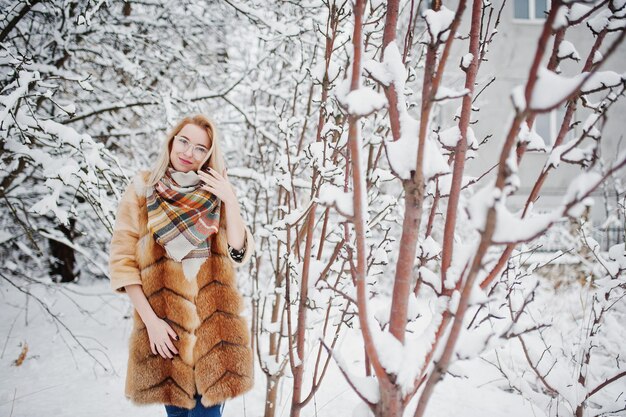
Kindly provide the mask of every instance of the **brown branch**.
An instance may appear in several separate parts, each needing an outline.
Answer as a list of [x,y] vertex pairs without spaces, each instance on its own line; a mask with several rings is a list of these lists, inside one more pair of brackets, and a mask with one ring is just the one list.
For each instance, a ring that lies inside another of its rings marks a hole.
[[[388,109],[390,125],[392,133],[393,140],[398,140],[400,137],[400,119],[399,121],[400,110],[398,107],[398,94],[395,85],[392,81],[388,86],[384,86],[383,89],[388,102]],[[396,37],[397,18],[399,5],[399,0],[391,0],[387,2],[387,8],[382,48],[383,50],[383,55],[390,43],[395,41]]]
[[[315,187],[315,183],[323,180],[315,168],[312,179],[310,208],[308,210],[306,227],[304,231],[306,236],[303,265],[301,273],[300,294],[298,305],[298,311],[296,341],[296,347],[300,362],[294,369],[293,375],[294,379],[292,397],[291,416],[298,416],[301,410],[311,398],[317,389],[315,383],[306,399],[301,400],[303,386],[304,366],[304,350],[306,337],[306,323],[308,307],[308,295],[311,254],[313,246],[313,235],[315,227],[315,219],[317,204],[314,197],[319,195],[320,186]],[[330,84],[328,72],[335,40],[340,11],[333,7],[330,13],[327,31],[332,31],[326,35],[325,54],[325,70],[322,85],[322,95],[318,115],[316,142],[322,141],[321,133],[327,118],[325,107],[327,101]],[[324,243],[326,236],[325,230],[329,215],[330,209],[326,208],[324,215],[324,226],[319,240],[317,259],[321,259]],[[342,244],[337,244],[333,256],[329,261],[319,279],[325,276],[339,253]],[[319,355],[315,367],[315,374],[317,374]],[[305,137],[304,126],[300,139]],[[294,202],[298,201],[294,193]],[[293,169],[297,168],[294,163]]]
[[[517,337],[521,344],[524,355],[527,362],[535,374],[542,383],[550,393],[552,397],[556,397],[558,395],[558,391],[549,384],[545,378],[539,371],[536,366],[532,362],[531,358],[526,345],[522,337],[522,335],[518,335]],[[540,362],[538,361],[537,365]]]
[[[414,21],[416,21],[419,13],[419,7],[421,4],[421,0],[419,1],[417,9],[415,7],[415,0],[411,0],[411,4],[409,14],[409,21],[407,27],[407,31],[405,35],[403,52],[402,57],[402,62],[406,64],[406,59],[413,40],[415,26],[414,25]],[[415,9],[415,14],[413,13]],[[395,28],[395,22],[394,25]]]
[[[350,115],[348,118],[349,122],[348,140],[350,156],[350,164],[353,182],[354,225],[356,236],[357,263],[353,273],[355,277],[357,294],[358,317],[364,341],[366,353],[381,386],[389,385],[390,381],[379,359],[369,326],[367,304],[367,295],[365,279],[366,256],[365,239],[365,227],[364,223],[365,215],[365,208],[362,204],[366,190],[362,189],[363,182],[361,177],[362,173],[360,169],[360,153],[361,153],[359,136],[358,117]],[[362,29],[365,0],[356,0],[354,6],[354,28],[352,40],[353,44],[353,60],[350,91],[354,91],[360,87],[360,78],[362,54]]]
[[626,376],[626,371],[617,374],[601,383],[592,390],[586,395],[585,400],[586,400],[593,395],[608,385]]
[[[455,39],[457,30],[461,22],[461,19],[466,7],[466,0],[460,0],[452,23],[449,29],[450,32],[446,40],[443,51],[439,60],[437,68],[434,74],[434,78],[432,81],[432,86],[429,86],[429,90],[430,94],[429,99],[433,101],[435,97],[444,74],[445,66],[448,60],[452,46],[452,44]],[[438,6],[435,10],[439,10]],[[426,119],[420,119],[423,121]]]
[[459,123],[460,136],[458,140],[454,154],[454,161],[450,192],[447,207],[446,220],[445,218],[442,252],[441,275],[442,284],[446,279],[447,271],[450,266],[453,254],[453,246],[458,207],[467,152],[467,136],[472,110],[472,97],[479,67],[479,58],[478,53],[480,45],[480,19],[482,7],[482,2],[474,1],[472,6],[469,53],[474,56],[468,68],[463,70],[466,72],[465,88],[471,92],[463,97],[461,116]]
[[[423,83],[417,154],[416,159],[416,168],[409,180],[403,180],[403,186],[405,193],[405,211],[400,242],[400,249],[395,272],[389,326],[390,333],[401,342],[404,342],[407,322],[408,298],[411,288],[412,274],[420,226],[422,218],[425,188],[424,165],[424,154],[428,127],[434,98],[436,94],[437,80],[437,74],[433,74],[437,56],[439,40],[434,39],[427,46]],[[441,2],[433,2],[433,10],[439,10]],[[450,34],[446,45],[450,44],[454,36]],[[443,69],[444,63],[440,62],[439,68]],[[454,21],[450,27],[455,28]],[[461,18],[458,13],[455,17]]]
[[[576,96],[569,101],[561,126],[553,147],[554,148],[561,145],[566,135],[569,130],[569,126],[576,107]],[[503,268],[514,249],[516,245],[509,245],[505,249],[494,267],[480,285],[482,289],[486,288]],[[533,186],[531,192],[528,197],[521,217],[525,217],[530,206],[536,199],[549,173],[554,168],[548,165],[540,174]],[[601,32],[596,38],[592,47],[587,57],[586,62],[581,72],[591,71],[593,67],[593,60],[603,41],[606,33]],[[556,56],[558,55],[558,44],[555,42],[548,69],[553,71],[557,64]],[[525,146],[519,146],[517,152],[518,165],[521,160],[526,148]],[[531,126],[534,121],[535,113],[530,113],[527,123]],[[581,135],[585,138],[593,125]],[[559,29],[559,33],[564,34],[566,28]],[[598,63],[595,70],[601,65]],[[579,91],[577,98],[581,96]],[[603,61],[607,58],[604,55]]]
[[[415,413],[415,417],[422,417],[437,381],[442,377],[447,370],[462,327],[462,322],[469,304],[469,296],[478,273],[482,268],[483,259],[491,244],[491,240],[496,228],[496,212],[495,207],[491,206],[488,211],[484,229],[481,234],[481,238],[466,279],[462,289],[461,295],[449,336],[440,359],[436,364],[432,373],[426,382],[418,403]],[[555,0],[543,27],[525,91],[526,101],[527,103],[535,85],[538,67],[551,32],[551,27],[560,4],[560,0]],[[496,188],[503,189],[509,173],[506,162],[514,145],[519,127],[525,114],[518,109],[501,151],[498,174],[495,184]]]
[[[372,409],[375,405],[375,404],[368,400],[356,387],[350,379],[347,373],[335,358],[336,363],[338,363],[338,367],[345,379],[351,387],[356,394]],[[329,355],[333,356],[332,353],[332,349],[328,347],[324,341],[320,339],[320,342],[324,347],[327,351]],[[361,0],[356,0],[359,1]]]

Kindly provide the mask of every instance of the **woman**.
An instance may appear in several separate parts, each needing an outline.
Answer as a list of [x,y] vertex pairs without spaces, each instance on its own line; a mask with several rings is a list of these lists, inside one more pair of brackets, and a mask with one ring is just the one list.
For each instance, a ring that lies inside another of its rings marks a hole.
[[235,397],[251,389],[253,383],[252,360],[247,322],[240,314],[243,308],[242,298],[236,286],[235,268],[246,264],[254,251],[255,244],[251,233],[241,216],[235,190],[229,183],[215,128],[211,121],[200,115],[181,120],[167,136],[153,170],[139,172],[125,191],[119,203],[110,248],[109,269],[112,289],[119,293],[127,292],[133,305],[133,328],[130,336],[125,395],[136,404],[160,403],[165,405],[168,416],[185,416],[193,409],[193,416],[220,416],[226,399]]

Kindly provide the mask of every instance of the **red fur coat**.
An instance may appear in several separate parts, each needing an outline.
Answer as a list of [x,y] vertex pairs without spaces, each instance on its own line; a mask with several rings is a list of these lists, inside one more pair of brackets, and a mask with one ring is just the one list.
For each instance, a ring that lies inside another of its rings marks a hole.
[[164,248],[157,243],[147,229],[146,186],[148,171],[141,171],[135,177],[120,201],[111,242],[109,266],[112,289],[119,293],[125,292],[124,285],[141,284],[145,295],[156,314],[169,323],[180,338],[172,341],[179,353],[170,359],[151,352],[147,330],[137,311],[133,309],[133,328],[130,336],[125,395],[136,404],[162,403],[190,409],[195,406],[194,394],[202,394],[201,402],[206,407],[219,403],[248,391],[253,385],[253,366],[249,332],[246,320],[240,314],[243,308],[243,299],[237,288],[235,268],[247,263],[255,249],[251,231],[246,227],[246,251],[244,259],[238,263],[230,257],[225,234],[225,217],[223,204],[221,210],[219,232],[212,237],[211,254],[200,266],[195,279],[186,279],[181,263],[167,257]]

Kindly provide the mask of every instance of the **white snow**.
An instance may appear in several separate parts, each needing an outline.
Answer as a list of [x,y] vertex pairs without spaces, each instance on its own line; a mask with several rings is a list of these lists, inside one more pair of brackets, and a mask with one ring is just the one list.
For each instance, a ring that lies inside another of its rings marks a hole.
[[[572,94],[588,75],[587,71],[571,77],[559,75],[542,66],[538,70],[537,79],[530,102],[530,108],[538,110],[552,108]],[[607,87],[620,85],[626,77],[626,73],[621,75],[613,71],[601,71],[593,73],[582,85],[581,89],[584,93]]]
[[419,274],[423,281],[428,284],[432,286],[439,294],[442,289],[442,282],[440,277],[432,271],[424,266],[419,267]]
[[[449,195],[451,187],[452,179],[452,174],[445,174],[438,178],[438,188],[440,195]],[[473,176],[464,175],[461,182],[461,187],[467,187],[472,181],[476,181],[477,178]],[[432,189],[427,190],[428,194],[434,195],[435,187],[433,183]]]
[[558,54],[557,54],[560,59],[570,58],[577,61],[581,59],[580,56],[575,47],[572,43],[564,39],[559,45]]
[[346,217],[350,217],[354,215],[353,208],[353,192],[344,192],[341,188],[325,182],[320,188],[319,197],[316,198],[322,205],[334,207],[342,215]]
[[[311,75],[317,82],[322,83],[324,75],[326,71],[326,64],[324,60],[320,60],[316,66],[311,69]],[[330,60],[328,67],[328,76],[330,82],[334,80],[340,75],[341,68],[334,60]]]
[[471,64],[471,63],[474,58],[473,54],[471,53],[466,53],[461,59],[461,64],[460,64],[462,69],[468,69]]
[[579,2],[571,2],[570,4],[562,6],[567,9],[569,7],[569,11],[567,15],[568,20],[571,22],[579,20],[581,18],[591,10],[591,7],[583,3]]
[[391,75],[387,70],[386,65],[377,61],[373,59],[370,59],[363,62],[363,68],[369,75],[369,76],[384,86],[388,86],[392,80]]
[[[113,415],[131,415],[139,417],[166,414],[162,405],[135,406],[126,400],[123,393],[131,322],[129,315],[132,311],[129,298],[111,293],[107,281],[48,287],[30,285],[30,291],[50,303],[55,299],[52,309],[105,367],[106,371],[82,351],[64,328],[55,326],[41,306],[31,300],[29,310],[23,309],[24,295],[12,287],[3,287],[4,302],[0,304],[0,314],[8,319],[0,323],[0,333],[4,335],[5,347],[0,362],[4,373],[0,383],[0,414],[21,417],[47,414],[98,417]],[[535,409],[518,395],[500,390],[501,376],[483,360],[476,358],[455,366],[455,371],[462,371],[468,378],[446,377],[436,388],[428,410],[429,415],[436,417],[459,415],[487,417],[501,417],[501,409],[507,409],[509,417],[545,416],[542,411]],[[303,417],[333,417],[339,415],[350,415],[361,401],[347,384],[335,364],[331,363],[324,383],[316,395],[316,407],[304,407]],[[354,383],[369,400],[377,400],[377,381],[364,375],[360,330],[346,329],[337,349]],[[404,382],[419,369],[419,358],[431,337],[437,321],[431,321],[433,311],[427,314],[429,307],[419,301],[420,311],[425,316],[422,333],[408,338],[404,348],[400,348],[400,374]],[[226,402],[224,417],[263,414],[266,381],[256,361],[254,390]],[[280,383],[278,409],[287,411],[290,400],[287,379]],[[19,368],[11,364],[19,354],[23,341],[30,346],[24,362]],[[264,354],[264,362],[274,371],[278,365]],[[406,417],[410,417],[415,406],[415,399],[407,409]],[[309,370],[314,365],[315,354],[307,358]],[[107,407],[93,407],[94,401]],[[73,301],[59,293],[71,295]],[[29,316],[25,326],[25,314]]]
[[373,112],[384,108],[387,104],[387,100],[384,94],[377,92],[370,88],[366,87],[361,87],[348,93],[345,98],[337,97],[338,99],[351,115],[356,116],[366,116]]
[[611,246],[608,251],[608,255],[611,261],[615,262],[620,270],[626,270],[626,245],[624,242]]
[[511,213],[501,202],[496,205],[496,218],[497,226],[492,239],[496,243],[506,243],[526,241],[540,235],[549,225],[560,217],[555,213],[540,214],[528,216],[520,219],[520,215]]
[[557,220],[561,215],[557,210],[548,213],[535,215],[531,214],[524,218],[521,218],[521,213],[514,214],[509,211],[506,206],[506,198],[503,197],[501,191],[491,185],[487,185],[477,192],[470,200],[468,207],[468,214],[476,230],[481,231],[485,230],[485,224],[489,208],[494,207],[496,214],[496,226],[493,234],[492,241],[500,244],[526,241],[537,236],[553,222]]
[[439,86],[439,87],[435,96],[435,101],[438,101],[442,103],[445,103],[453,99],[461,98],[466,95],[470,94],[470,90],[468,88],[464,88],[461,90],[455,90],[451,88],[444,86]]
[[563,198],[563,205],[569,205],[577,201],[579,202],[573,205],[568,211],[569,214],[575,217],[580,215],[581,210],[584,209],[587,199],[584,198],[588,193],[598,185],[602,177],[598,172],[593,171],[589,172],[586,172],[579,175],[571,181]]
[[[458,142],[461,137],[460,130],[458,125],[454,125],[440,132],[438,136],[439,141],[444,147],[452,149],[456,147]],[[478,149],[478,143],[473,130],[471,127],[467,127],[466,140],[469,149]]]
[[569,10],[569,7],[566,5],[561,5],[557,11],[555,18],[553,22],[552,27],[555,31],[561,28],[566,26],[568,23],[567,19]]
[[[467,186],[478,178],[464,173],[459,217],[453,238],[454,256],[443,283],[440,262],[443,219],[451,181],[449,154],[462,138],[458,127],[440,118],[439,106],[470,93],[451,77],[436,92],[437,106],[428,120],[419,120],[420,61],[410,52],[406,66],[401,60],[401,35],[380,54],[381,19],[368,20],[363,30],[368,38],[357,90],[350,91],[352,57],[349,3],[330,0],[348,13],[339,28],[329,67],[331,101],[318,102],[325,64],[323,49],[325,16],[296,16],[322,3],[293,8],[269,7],[233,0],[224,8],[253,26],[245,38],[236,32],[227,40],[228,63],[220,63],[220,71],[184,48],[180,38],[166,39],[169,23],[141,13],[158,5],[154,1],[138,2],[126,24],[107,27],[97,12],[108,3],[98,0],[67,23],[85,42],[85,52],[52,30],[62,50],[72,55],[62,69],[51,65],[43,46],[23,63],[10,41],[0,54],[8,81],[0,98],[0,131],[12,130],[2,140],[5,153],[28,161],[27,180],[35,185],[34,197],[19,209],[27,210],[40,237],[67,244],[89,262],[77,284],[55,284],[47,277],[15,278],[21,289],[38,297],[63,323],[50,316],[40,303],[1,278],[0,333],[4,344],[0,356],[0,415],[15,417],[44,416],[164,416],[163,405],[135,406],[123,396],[132,308],[126,295],[112,293],[106,280],[94,280],[95,271],[106,274],[101,239],[87,240],[96,215],[66,202],[81,184],[94,193],[87,196],[104,214],[113,213],[115,189],[103,193],[102,181],[112,183],[109,162],[121,165],[101,144],[122,149],[128,144],[136,164],[148,161],[140,136],[156,137],[155,120],[175,121],[178,111],[199,110],[219,95],[216,117],[224,126],[224,135],[229,155],[247,155],[268,165],[235,169],[228,172],[259,186],[255,201],[246,196],[241,203],[254,215],[263,253],[255,281],[240,275],[239,283],[246,287],[244,316],[252,323],[251,300],[266,307],[287,292],[285,281],[277,288],[272,274],[289,272],[290,300],[297,300],[304,267],[302,252],[272,250],[278,241],[286,243],[288,227],[292,245],[309,209],[316,203],[331,207],[325,246],[315,237],[309,267],[306,351],[295,363],[305,363],[304,394],[309,390],[319,339],[325,330],[322,310],[333,306],[325,341],[330,344],[333,328],[346,319],[320,389],[301,413],[301,417],[363,417],[372,415],[341,374],[339,365],[362,396],[372,403],[380,401],[379,380],[366,376],[361,329],[353,304],[330,288],[338,275],[337,288],[350,298],[357,298],[348,263],[334,262],[328,281],[319,279],[336,244],[343,239],[344,223],[353,237],[354,192],[344,186],[348,126],[342,119],[344,110],[355,116],[373,115],[356,123],[357,170],[362,173],[380,145],[383,159],[362,178],[367,267],[365,278],[370,325],[383,366],[396,377],[403,394],[409,393],[424,367],[430,372],[442,353],[442,344],[434,352],[434,361],[426,362],[444,312],[457,313],[463,274],[475,255],[489,209],[496,210],[495,246],[486,255],[471,290],[468,309],[448,374],[435,386],[427,417],[552,417],[569,414],[591,388],[623,368],[625,332],[622,313],[607,317],[600,328],[613,336],[584,334],[593,316],[612,304],[623,309],[625,297],[614,296],[626,286],[626,245],[623,241],[602,251],[601,239],[586,238],[592,253],[564,255],[552,271],[559,282],[572,275],[572,283],[556,289],[553,281],[538,276],[555,253],[529,254],[531,244],[516,249],[497,285],[484,291],[479,286],[507,243],[529,240],[565,215],[578,216],[594,201],[586,196],[602,178],[596,171],[567,179],[570,185],[561,204],[547,213],[538,214],[533,205],[523,219],[509,193],[523,189],[514,149],[505,162],[511,173],[504,188]],[[406,340],[402,343],[388,332],[398,227],[404,210],[398,179],[410,179],[420,156],[427,184],[424,213],[428,214],[437,187],[441,198],[431,233],[424,239],[422,225],[410,280],[422,279],[421,293],[408,295]],[[276,417],[288,416],[293,382],[284,338],[279,356],[268,354],[267,336],[285,337],[285,313],[274,319],[260,306],[253,390],[227,402],[224,417],[264,415],[266,379],[258,361],[272,374],[285,371],[278,387]],[[589,75],[563,76],[540,67],[538,81],[528,104],[521,85],[510,91],[514,108],[545,110],[564,100]],[[599,142],[604,120],[591,110],[589,116],[578,115],[576,130],[589,131],[590,145],[575,146],[577,137],[551,150],[549,155],[530,155],[555,168],[562,162],[588,163]],[[25,239],[0,229],[0,242],[15,247],[3,261],[5,275],[42,270],[47,259],[40,257]],[[448,39],[455,11],[442,6],[440,11],[426,10],[418,42],[442,43]],[[609,0],[611,8],[588,17],[586,31],[621,30],[626,22],[626,0]],[[498,337],[528,331],[529,354],[561,396],[552,401],[529,368],[516,338]],[[611,404],[623,398],[623,380],[594,395],[590,410],[595,415],[609,415]],[[581,86],[584,93],[623,85],[626,75],[615,70],[596,73]],[[569,2],[560,6],[552,28],[561,28],[590,10],[591,3]],[[532,151],[546,151],[546,141],[523,122],[516,139]],[[70,216],[77,216],[83,245],[64,237],[52,224],[67,223]],[[399,106],[400,138],[390,142],[385,107]],[[508,302],[516,311],[537,284],[536,303],[513,324],[508,318]],[[584,45],[564,40],[557,51],[560,59],[579,59]],[[191,2],[186,10],[200,21],[213,10],[200,2]],[[92,32],[119,39],[120,48],[93,44]],[[467,132],[468,159],[478,150],[474,120]],[[464,71],[476,58],[464,48],[453,59]],[[311,199],[311,167],[321,174],[319,196]],[[314,134],[320,105],[326,113],[319,142]],[[589,346],[594,346],[592,364],[580,367],[577,362]],[[144,21],[155,29],[137,39],[134,24]],[[382,87],[394,85],[398,103],[388,103]],[[79,109],[79,116],[95,112],[99,116],[61,124]],[[112,113],[105,109],[130,106],[145,99],[154,103]],[[484,99],[471,107],[476,116],[490,110]],[[424,155],[418,155],[419,127],[425,127]],[[544,340],[531,329],[539,323],[549,323]],[[28,13],[48,17],[46,6],[39,3]],[[177,29],[189,35],[189,46],[208,39],[195,38],[184,25]],[[23,365],[13,363],[26,343],[29,347]],[[147,94],[141,84],[155,77],[155,89]],[[590,383],[584,388],[576,379],[581,368]],[[16,171],[19,161],[15,158],[3,167],[6,172]],[[372,0],[367,9],[380,7],[379,17],[387,2]],[[29,107],[39,97],[46,103],[32,113]],[[413,416],[417,394],[402,417]],[[92,62],[74,65],[87,50]],[[12,197],[27,195],[33,190],[21,188]],[[621,228],[624,219],[615,217],[610,224]],[[278,190],[291,199],[271,199]],[[310,90],[310,110],[303,111]],[[383,244],[375,239],[389,231]],[[153,68],[164,69],[164,81]],[[458,32],[454,43],[466,42]],[[484,308],[469,325],[480,304]],[[327,224],[316,223],[316,234]],[[347,315],[336,314],[346,304]],[[450,289],[451,297],[437,295]],[[353,238],[344,245],[353,250]],[[594,64],[603,57],[596,51]]]
[[426,21],[430,43],[440,40],[440,41],[445,42],[449,33],[449,29],[454,19],[454,12],[442,4],[439,11],[435,11],[431,9],[425,10],[422,15]]
[[432,236],[427,236],[423,241],[419,242],[418,256],[428,259],[433,258],[437,256],[441,253],[441,246],[434,240]]
[[[386,147],[390,163],[395,172],[397,172],[400,178],[407,179],[411,177],[411,172],[416,170],[418,145],[418,135],[419,123],[403,113],[401,117],[402,135],[400,139],[395,141],[387,141]],[[447,163],[432,136],[428,135],[425,139],[425,148],[423,160],[423,172],[426,179],[450,172],[450,168]]]
[[[407,179],[411,177],[411,172],[416,170],[417,161],[419,129],[420,121],[416,120],[408,113],[403,95],[399,94],[398,102],[401,136],[398,140],[387,140],[385,145],[390,165],[400,178]],[[423,172],[426,179],[439,175],[450,172],[449,167],[432,135],[426,134],[423,161]],[[384,60],[386,67],[391,75],[397,91],[404,91],[405,82],[404,78],[405,70],[396,42],[391,42],[385,49]]]
[[546,147],[544,139],[536,132],[535,128],[535,124],[533,124],[532,130],[529,131],[528,126],[524,121],[520,126],[520,130],[518,134],[518,138],[520,143],[527,143],[527,151],[546,151]]
[[594,65],[601,61],[603,58],[603,54],[599,51],[595,51],[592,61],[592,65],[593,63]]
[[602,9],[602,10],[587,20],[587,24],[595,34],[600,32],[609,25],[610,20],[609,20],[612,16],[612,12],[608,9]]
[[17,80],[3,88],[3,90],[7,90],[15,86],[15,88],[12,92],[5,96],[0,96],[0,102],[4,107],[0,112],[0,127],[6,131],[11,123],[11,118],[8,117],[9,112],[13,109],[19,99],[26,94],[29,88],[29,83],[30,83],[41,78],[38,72],[20,71]]

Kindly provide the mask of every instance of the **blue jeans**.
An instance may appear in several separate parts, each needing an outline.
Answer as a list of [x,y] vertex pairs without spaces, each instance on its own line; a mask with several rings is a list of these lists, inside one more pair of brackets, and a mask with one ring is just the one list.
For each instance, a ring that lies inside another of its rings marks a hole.
[[196,393],[195,397],[196,401],[196,405],[192,410],[172,405],[164,405],[167,413],[167,417],[221,417],[222,413],[225,403],[220,403],[207,408],[202,405],[200,400],[202,395]]

